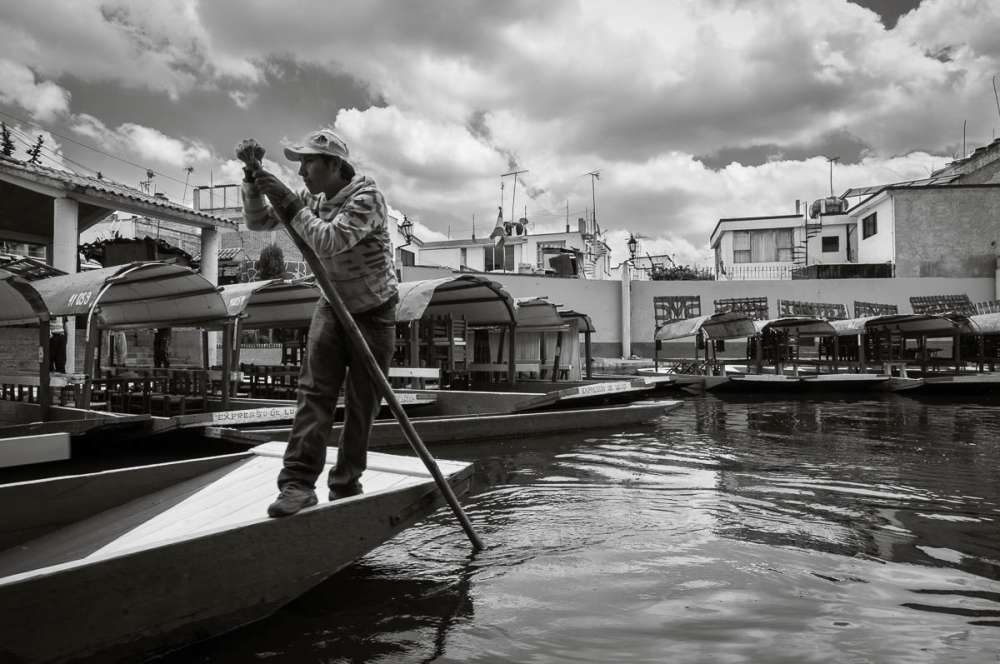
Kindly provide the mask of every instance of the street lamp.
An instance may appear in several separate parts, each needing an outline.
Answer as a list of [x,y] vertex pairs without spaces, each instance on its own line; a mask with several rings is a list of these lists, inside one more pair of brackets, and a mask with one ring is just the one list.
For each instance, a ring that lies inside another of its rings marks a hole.
[[403,236],[406,241],[401,247],[409,246],[411,244],[413,237],[413,229],[414,225],[404,213],[404,220],[400,227]]
[[627,247],[630,255],[630,262],[635,260],[637,248],[638,248],[638,242],[634,235],[630,233],[629,239],[627,243]]

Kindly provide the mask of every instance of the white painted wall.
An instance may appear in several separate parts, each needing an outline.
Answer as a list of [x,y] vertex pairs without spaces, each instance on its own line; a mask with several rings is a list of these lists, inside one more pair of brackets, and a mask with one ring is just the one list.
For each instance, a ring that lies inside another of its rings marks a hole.
[[[867,205],[851,215],[858,225],[858,237],[859,251],[858,262],[863,263],[895,262],[894,240],[895,224],[894,204],[893,200],[889,195],[880,201],[873,201],[874,205]],[[862,219],[873,212],[877,213],[878,232],[867,239],[863,238],[863,228]]]
[[[665,295],[700,295],[703,314],[713,313],[715,299],[746,297],[767,297],[771,316],[777,316],[777,299],[845,304],[852,315],[855,300],[898,305],[900,313],[912,313],[909,296],[965,294],[974,302],[993,300],[996,293],[995,278],[888,278],[884,279],[858,279],[762,281],[632,281],[630,285],[631,337],[634,352],[648,357],[654,326],[653,297]],[[498,273],[489,275],[515,297],[544,296],[551,302],[590,315],[596,328],[592,341],[599,344],[621,344],[621,283],[617,281],[562,278]],[[438,278],[454,274],[449,269],[419,267],[402,269],[403,281]],[[594,352],[608,358],[613,354],[605,348]]]
[[[727,222],[725,229],[717,234],[721,257],[727,272],[726,276],[719,274],[719,280],[736,280],[745,279],[741,272],[751,273],[755,270],[759,270],[762,278],[770,272],[777,274],[781,271],[791,269],[794,265],[794,261],[780,262],[755,262],[735,263],[734,258],[734,248],[733,231],[783,229],[792,228],[793,234],[793,247],[799,246],[805,239],[804,221],[780,219],[776,221],[772,220],[753,220],[742,222]],[[810,246],[810,261],[813,255],[813,247]]]
[[[824,224],[821,233],[809,239],[808,264],[838,264],[847,262],[847,223],[838,223],[836,224]],[[839,237],[838,252],[823,252],[822,247],[822,237]]]

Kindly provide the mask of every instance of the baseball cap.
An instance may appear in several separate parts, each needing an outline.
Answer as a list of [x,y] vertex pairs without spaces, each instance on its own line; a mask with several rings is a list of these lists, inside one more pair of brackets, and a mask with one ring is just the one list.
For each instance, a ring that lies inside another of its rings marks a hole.
[[346,161],[349,161],[349,150],[346,143],[333,131],[329,129],[320,129],[309,134],[298,142],[284,147],[284,154],[287,159],[293,161],[301,161],[305,155],[325,154],[338,157]]

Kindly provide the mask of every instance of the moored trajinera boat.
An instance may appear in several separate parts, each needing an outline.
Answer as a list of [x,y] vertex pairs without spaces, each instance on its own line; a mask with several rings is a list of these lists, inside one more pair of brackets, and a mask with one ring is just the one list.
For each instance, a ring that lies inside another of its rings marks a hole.
[[[268,519],[265,508],[273,498],[284,445],[274,442],[237,454],[19,483],[0,486],[0,501],[6,508],[0,532],[0,624],[4,625],[0,656],[19,662],[62,661],[97,656],[104,661],[149,654],[176,647],[264,617],[436,509],[440,496],[432,478],[417,458],[371,453],[362,495],[330,502],[319,491],[320,504],[287,519]],[[440,469],[458,495],[467,492],[473,470],[470,463],[437,461]],[[336,449],[328,450],[327,464],[336,462]]]

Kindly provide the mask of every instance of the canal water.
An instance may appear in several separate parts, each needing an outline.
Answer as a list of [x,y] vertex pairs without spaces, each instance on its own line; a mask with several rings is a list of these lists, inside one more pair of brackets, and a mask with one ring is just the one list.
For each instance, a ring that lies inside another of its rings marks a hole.
[[413,662],[1000,662],[1000,402],[929,402],[893,395],[877,400],[808,402],[706,397],[687,398],[682,408],[652,424],[625,431],[568,435],[502,443],[437,447],[436,456],[476,460],[478,489],[466,502],[468,513],[489,549],[474,556],[450,512],[441,511],[266,620],[167,656],[166,662],[284,663]]

